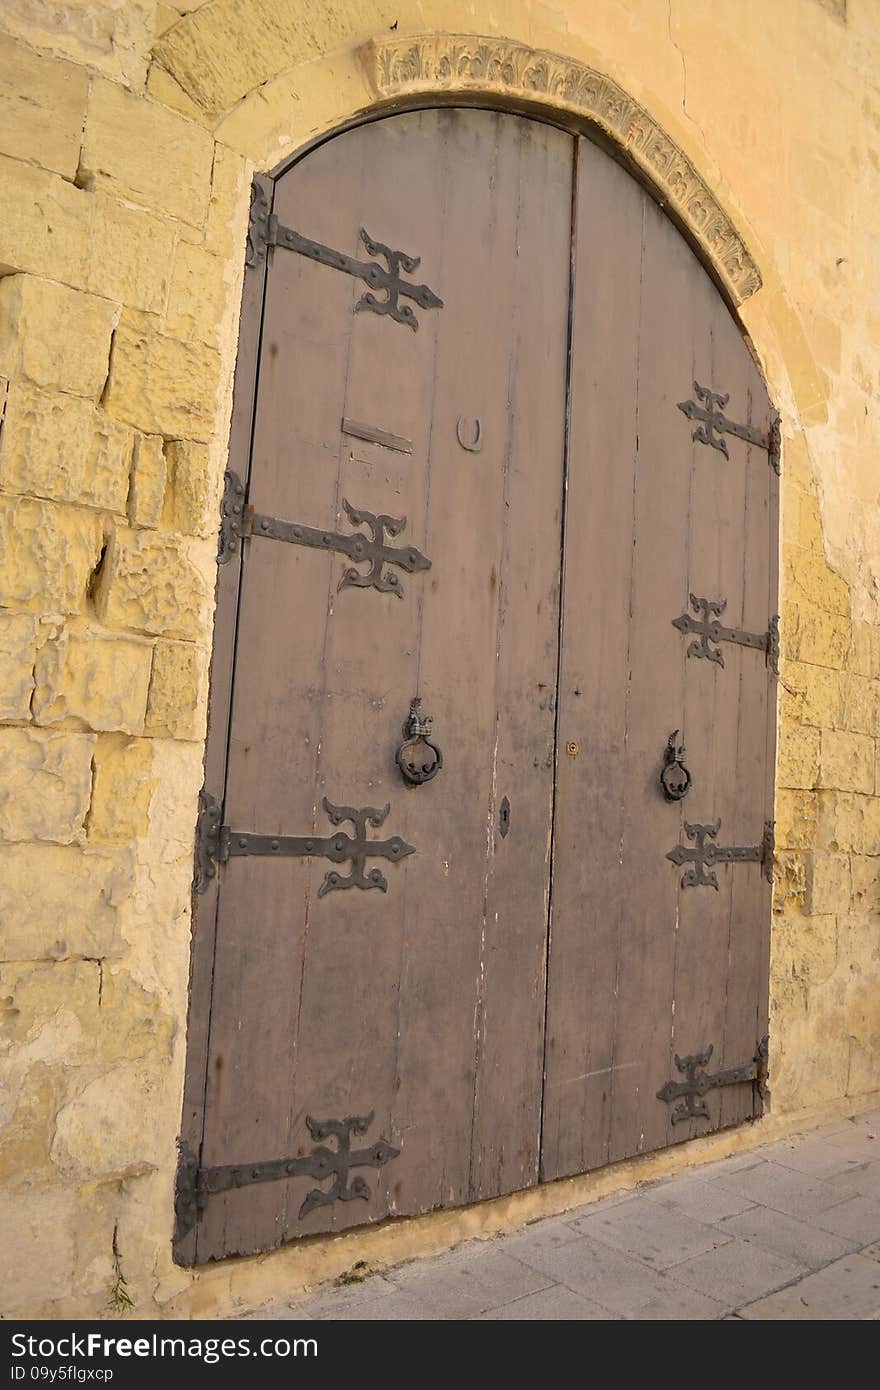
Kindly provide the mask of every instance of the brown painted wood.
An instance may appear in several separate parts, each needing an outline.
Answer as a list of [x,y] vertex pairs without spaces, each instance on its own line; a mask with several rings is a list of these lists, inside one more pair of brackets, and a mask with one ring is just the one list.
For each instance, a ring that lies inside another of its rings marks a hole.
[[[763,827],[761,782],[742,777],[738,765],[741,691],[755,673],[763,690],[768,682],[762,654],[727,643],[721,645],[725,666],[704,659],[686,658],[683,729],[696,782],[682,806],[682,821],[721,822],[718,844],[759,843]],[[678,1077],[673,1056],[696,1053],[713,1044],[708,1071],[748,1061],[755,1049],[755,1039],[737,1063],[725,1055],[724,1020],[727,1007],[728,958],[732,942],[750,923],[737,917],[735,907],[761,875],[759,864],[717,866],[718,889],[694,887],[680,892],[675,961],[675,1009],[670,1032],[668,1075]],[[748,554],[745,542],[746,469],[739,441],[729,443],[731,458],[700,442],[690,442],[690,519],[687,584],[682,596],[682,612],[689,593],[727,600],[724,621],[741,628],[744,569]],[[704,385],[717,383],[743,404],[742,378],[750,359],[713,287],[703,278],[691,291],[698,303],[693,339],[692,378]],[[669,1142],[681,1141],[719,1126],[725,1091],[719,1088],[705,1095],[711,1118],[673,1123],[674,1105],[667,1106]],[[686,448],[694,426],[678,411],[678,437]],[[767,623],[767,593],[758,630]],[[674,634],[685,653],[690,639]],[[751,1109],[751,1087],[741,1089]]]
[[629,890],[619,858],[628,775],[626,733],[633,556],[634,495],[637,464],[639,335],[644,196],[631,179],[594,147],[581,140],[578,158],[578,192],[575,222],[570,431],[559,712],[559,730],[542,1169],[544,1178],[582,1171],[607,1161],[615,1030],[617,957],[624,905]]
[[[596,146],[529,119],[447,108],[391,117],[331,139],[276,180],[273,206],[281,224],[354,257],[366,258],[357,231],[422,258],[414,274],[444,299],[442,310],[416,309],[418,332],[356,308],[364,283],[282,248],[269,252],[262,329],[256,307],[244,320],[231,457],[251,466],[249,498],[256,512],[333,531],[351,532],[342,503],[408,519],[395,544],[419,547],[432,568],[399,576],[404,597],[338,585],[347,557],[255,537],[221,574],[206,784],[225,798],[224,821],[241,832],[326,836],[332,829],[321,802],[391,808],[375,839],[398,834],[417,851],[397,866],[376,858],[389,890],[318,892],[332,864],[322,858],[232,858],[198,908],[184,1133],[206,1166],[249,1164],[312,1152],[307,1120],[374,1115],[357,1148],[383,1140],[401,1151],[385,1167],[359,1170],[370,1197],[299,1211],[308,1190],[330,1185],[302,1175],[213,1195],[177,1256],[187,1262],[267,1249],[288,1239],[509,1192],[742,1121],[755,1112],[749,1084],[708,1093],[709,1118],[676,1125],[655,1092],[677,1074],[673,1057],[715,1044],[710,1070],[747,1063],[766,1027],[770,890],[757,865],[718,866],[719,889],[685,888],[665,853],[686,839],[682,822],[722,820],[719,843],[759,843],[772,798],[774,692],[760,652],[724,644],[725,667],[687,657],[688,639],[671,626],[693,593],[729,599],[724,623],[763,632],[775,607],[777,485],[764,450],[729,438],[730,458],[692,440],[693,425],[677,408],[698,382],[731,393],[728,415],[766,430],[771,410],[760,376],[722,299],[671,223],[628,174]],[[445,761],[433,782],[406,788],[393,761],[411,698],[420,695]],[[695,783],[682,804],[664,802],[658,781],[666,739],[678,727]],[[249,275],[245,299],[262,296],[262,279]]]
[[[357,229],[423,258],[418,274],[446,301],[442,311],[419,311],[418,334],[375,314],[352,312],[364,285],[278,249],[270,267],[250,496],[256,511],[345,531],[342,502],[409,518],[403,537],[432,558],[427,574],[402,575],[404,597],[336,587],[345,559],[257,538],[246,546],[225,818],[231,826],[269,833],[328,833],[321,803],[392,805],[386,828],[416,846],[417,853],[397,868],[381,861],[389,891],[318,893],[327,861],[234,859],[223,869],[203,1163],[210,1165],[273,1158],[312,1149],[305,1119],[376,1113],[365,1144],[381,1137],[402,1151],[384,1171],[365,1170],[371,1200],[322,1207],[299,1220],[309,1178],[243,1188],[210,1199],[199,1236],[199,1258],[269,1247],[282,1239],[512,1189],[537,1178],[546,923],[563,457],[571,140],[548,127],[484,112],[423,112],[363,128],[328,144],[278,182],[274,208],[282,224],[355,255]],[[411,697],[419,693],[433,718],[446,765],[438,778],[418,789],[404,788],[393,760]],[[412,440],[412,456],[342,435],[344,417]],[[502,793],[513,806],[503,875],[495,871],[493,821]],[[457,417],[482,423],[479,454],[460,447]]]
[[[215,879],[203,895],[193,894],[190,988],[181,1141],[197,1158],[201,1155],[205,1118],[207,1069],[216,939],[219,882]],[[204,766],[204,787],[222,803],[225,787],[228,736],[241,573],[241,554],[226,565],[218,568],[214,641],[211,661],[208,730]],[[249,477],[257,375],[259,362],[267,263],[263,258],[244,270],[239,341],[234,382],[228,464],[246,483]],[[184,1264],[192,1263],[196,1254],[196,1230],[190,1230],[175,1242],[175,1259]],[[271,207],[273,188],[271,180],[258,174],[254,180]]]
[[[760,843],[766,811],[768,678],[761,653],[724,644],[725,667],[686,656],[687,642],[670,624],[688,605],[688,594],[729,597],[724,622],[762,632],[775,605],[771,590],[767,452],[731,440],[731,459],[691,439],[693,427],[676,405],[693,395],[693,380],[731,392],[731,416],[767,429],[770,404],[745,345],[713,285],[660,211],[603,153],[582,141],[579,163],[558,765],[549,973],[542,1177],[562,1176],[674,1142],[753,1114],[750,1085],[709,1092],[709,1118],[672,1125],[672,1109],[655,1094],[676,1072],[674,1057],[715,1045],[709,1069],[741,1065],[752,1058],[765,1005],[769,896],[759,865],[718,866],[719,890],[679,887],[682,872],[664,858],[676,843],[688,844],[683,823],[722,820],[719,844]],[[665,803],[657,781],[667,736],[679,728],[695,783],[685,801]],[[566,752],[572,740],[582,747],[576,759]]]

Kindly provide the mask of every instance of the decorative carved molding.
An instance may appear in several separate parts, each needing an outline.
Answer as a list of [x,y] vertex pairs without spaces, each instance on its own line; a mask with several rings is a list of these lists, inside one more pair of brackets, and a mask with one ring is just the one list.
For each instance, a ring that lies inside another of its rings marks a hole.
[[486,92],[547,104],[585,118],[611,137],[659,190],[661,204],[669,204],[713,264],[733,301],[738,305],[761,288],[761,275],[741,237],[688,157],[659,126],[646,110],[609,77],[575,60],[502,39],[464,35],[429,34],[370,40],[360,51],[365,73],[378,97],[386,99],[438,92]]

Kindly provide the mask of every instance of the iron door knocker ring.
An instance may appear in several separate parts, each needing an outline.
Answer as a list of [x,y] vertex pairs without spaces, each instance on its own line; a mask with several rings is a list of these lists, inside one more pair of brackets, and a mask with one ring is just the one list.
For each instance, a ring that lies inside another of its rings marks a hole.
[[436,776],[443,764],[442,752],[430,737],[432,730],[432,716],[421,716],[419,710],[421,699],[416,697],[411,701],[409,714],[403,726],[404,742],[397,748],[396,761],[405,783],[412,786],[421,785]]
[[669,737],[664,754],[664,762],[659,779],[665,799],[672,802],[681,800],[688,792],[692,784],[692,775],[684,764],[685,750],[684,746],[676,746],[676,740],[680,731],[676,729]]

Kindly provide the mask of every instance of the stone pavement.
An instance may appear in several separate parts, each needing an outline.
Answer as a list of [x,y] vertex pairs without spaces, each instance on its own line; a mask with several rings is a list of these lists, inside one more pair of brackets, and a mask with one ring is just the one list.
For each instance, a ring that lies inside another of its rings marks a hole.
[[332,1320],[462,1320],[747,1319],[751,1320],[880,1319],[880,1113],[879,1109],[699,1167],[534,1223],[515,1233],[466,1243],[452,1250],[366,1276],[362,1282],[326,1286],[301,1299],[257,1309],[250,1317]]

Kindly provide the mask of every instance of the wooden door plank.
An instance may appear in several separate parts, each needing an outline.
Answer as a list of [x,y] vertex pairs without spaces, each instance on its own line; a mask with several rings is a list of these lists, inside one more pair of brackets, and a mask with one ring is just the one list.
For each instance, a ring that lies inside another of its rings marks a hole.
[[[218,879],[214,878],[202,894],[194,894],[186,1064],[180,1139],[197,1158],[201,1155],[205,1120],[208,1056],[219,893]],[[204,764],[204,787],[221,805],[225,790],[228,727],[233,685],[233,668],[241,575],[241,552],[226,565],[218,568],[215,618],[209,682],[208,734]],[[228,466],[246,481],[249,476],[254,409],[263,321],[266,261],[260,258],[254,266],[246,266],[243,279],[239,342],[234,382]],[[196,1256],[197,1232],[193,1228],[175,1242],[175,1258],[188,1265]],[[271,180],[258,175],[254,181],[270,206],[274,191]]]
[[[215,975],[204,1163],[219,1164],[278,1158],[311,1146],[308,1134],[292,1131],[290,1116],[299,992],[314,892],[309,860],[266,861],[239,858],[223,868]],[[337,556],[256,538],[245,546],[224,820],[235,828],[269,834],[328,833],[313,792],[320,710],[315,691],[323,655],[328,597]],[[250,497],[257,510],[311,525],[336,527],[336,475],[351,329],[351,287],[348,278],[278,249],[270,254],[253,448]],[[291,1184],[271,1184],[235,1191],[210,1199],[198,1241],[201,1253],[255,1250],[277,1244]],[[296,222],[295,184],[305,205],[324,211],[328,177],[318,161],[297,166],[295,177],[277,185],[275,211],[283,223]],[[332,172],[338,178],[348,171],[347,196],[357,200],[359,173],[345,170],[332,149]],[[310,235],[319,240],[333,235],[327,221],[316,222]]]
[[[534,755],[551,725],[554,681],[567,267],[570,141],[557,131],[485,112],[415,112],[333,140],[279,181],[278,220],[353,255],[352,227],[423,258],[419,273],[447,303],[437,314],[419,310],[419,333],[354,307],[364,285],[292,254],[273,253],[254,447],[253,504],[258,512],[344,532],[343,502],[409,519],[398,544],[414,544],[432,560],[430,571],[402,577],[405,597],[337,586],[346,558],[256,538],[247,543],[225,819],[237,828],[280,834],[328,833],[321,801],[393,807],[384,832],[402,835],[418,852],[397,867],[381,862],[390,889],[317,894],[330,864],[322,860],[231,860],[223,871],[205,1163],[247,1162],[311,1151],[306,1119],[376,1112],[364,1144],[383,1138],[402,1152],[385,1170],[364,1170],[370,1200],[322,1206],[299,1218],[308,1179],[252,1186],[210,1199],[200,1233],[199,1258],[269,1247],[284,1239],[468,1198],[475,1113],[480,1145],[498,1128],[507,1157],[480,1174],[479,1183],[517,1185],[535,1171],[527,1144],[538,1128],[542,989],[534,981],[545,951],[546,834],[524,835],[517,868],[532,897],[530,911],[516,922],[507,956],[483,930],[493,786],[492,736],[497,722],[518,741],[499,755],[548,817],[553,769]],[[447,763],[436,781],[405,790],[393,761],[410,698],[418,692],[433,717]],[[495,1024],[500,994],[528,1041],[512,1065],[513,1087],[488,1045],[479,1056],[474,1036],[481,992]],[[343,418],[410,440],[411,454],[343,434]],[[457,415],[481,419],[483,447],[474,455],[457,442]],[[528,475],[546,401],[555,402],[540,464],[541,489]],[[519,342],[528,380],[509,376],[506,352],[486,352],[486,342]],[[523,698],[512,672],[526,644],[536,691]],[[518,586],[506,572],[509,545],[530,539]],[[544,264],[537,239],[542,215],[557,243]],[[507,583],[504,624],[499,622],[499,579]],[[561,212],[542,205],[563,189]],[[486,1075],[475,1112],[475,1073]],[[511,913],[498,903],[499,931]]]
[[[373,835],[398,834],[417,851],[400,868],[375,861],[388,880],[388,890],[334,892],[314,905],[314,925],[304,969],[297,1033],[301,1045],[295,1080],[293,1127],[301,1126],[321,1095],[326,1113],[375,1113],[368,1142],[380,1137],[403,1149],[393,1112],[400,937],[406,917],[412,910],[410,878],[419,875],[429,845],[412,821],[409,800],[393,760],[403,722],[418,682],[419,612],[434,564],[428,537],[427,458],[437,344],[447,329],[446,308],[432,313],[420,310],[417,333],[370,312],[354,313],[351,356],[337,432],[340,438],[337,508],[345,498],[357,508],[407,519],[406,530],[390,544],[413,545],[432,559],[432,570],[410,575],[398,569],[402,597],[353,587],[329,593],[315,797],[337,804],[391,806],[388,822]],[[368,167],[349,220],[380,241],[422,257],[418,272],[446,301],[444,190],[425,151],[436,148],[436,119],[432,113],[417,113],[359,132],[360,156]],[[372,1190],[369,1201],[320,1208],[300,1220],[295,1206],[288,1210],[284,1237],[340,1228],[387,1214],[389,1185],[399,1182],[400,1160],[386,1170],[364,1174]],[[412,455],[342,436],[342,418],[359,420],[412,441]],[[364,286],[353,284],[351,314]],[[337,577],[350,562],[338,556]],[[406,197],[391,195],[398,182]]]
[[[724,663],[687,657],[683,727],[694,784],[682,808],[682,819],[703,824],[719,821],[718,845],[745,845],[761,839],[736,790],[750,775],[738,762],[742,686],[753,666],[763,667],[761,654],[727,642],[719,646]],[[761,872],[757,864],[721,864],[714,871],[719,886],[683,888],[680,893],[676,958],[675,1005],[669,1043],[669,1076],[678,1078],[673,1056],[696,1054],[711,1044],[713,1051],[706,1070],[715,1071],[733,1063],[725,1054],[724,1033],[734,901],[742,883]],[[742,627],[746,477],[742,454],[733,440],[730,460],[719,450],[690,439],[691,489],[688,583],[682,595],[682,612],[690,594],[727,601],[722,620],[731,626]],[[692,292],[699,305],[690,372],[681,378],[681,399],[692,397],[694,380],[730,391],[732,401],[740,397],[748,355],[716,290],[699,269]],[[668,1105],[668,1142],[679,1142],[719,1126],[723,1093],[720,1087],[703,1097],[709,1116],[675,1122],[676,1106]],[[680,411],[675,424],[684,450],[695,427]],[[692,638],[676,636],[686,653]]]
[[626,715],[631,654],[629,633],[633,562],[634,489],[638,456],[637,382],[644,196],[627,175],[587,141],[580,140],[578,157],[568,479],[558,728],[557,775],[542,1162],[544,1179],[593,1168],[607,1159],[619,944],[628,889],[620,858],[626,779]]
[[[727,1004],[724,1022],[724,1066],[735,1066],[748,1061],[767,1032],[769,931],[771,912],[771,887],[760,865],[746,865],[746,874],[737,874],[732,885],[731,920],[727,968]],[[773,777],[776,679],[759,652],[744,651],[742,661],[735,796],[737,834],[754,838],[772,818],[772,779],[768,796],[768,779]],[[776,536],[773,507],[777,481],[765,450],[742,443],[736,453],[745,473],[746,484],[743,535],[742,627],[750,631],[762,631],[776,610],[775,573]],[[741,355],[739,373],[743,417],[763,433],[769,430],[772,412],[766,389],[752,360]],[[752,1086],[725,1088],[720,1097],[719,1123],[725,1126],[739,1123],[761,1113],[761,1099]]]
[[[765,1006],[765,948],[770,916],[758,865],[718,866],[719,890],[679,887],[682,872],[664,858],[676,843],[690,846],[683,823],[723,819],[718,843],[758,843],[763,829],[766,739],[753,731],[767,728],[766,683],[750,684],[753,666],[764,676],[761,653],[725,646],[725,668],[686,656],[688,641],[672,629],[672,618],[687,610],[689,592],[731,598],[725,622],[749,626],[742,616],[766,591],[767,517],[746,498],[747,473],[730,467],[719,452],[691,440],[693,425],[676,407],[693,392],[693,379],[726,374],[736,390],[764,392],[741,336],[717,293],[671,225],[646,198],[641,206],[638,324],[626,332],[625,314],[634,277],[618,257],[633,223],[632,211],[611,236],[601,220],[613,203],[613,166],[591,146],[582,155],[573,348],[573,385],[550,967],[543,1176],[569,1173],[704,1132],[708,1123],[672,1124],[672,1110],[655,1096],[667,1079],[678,1079],[673,1057],[715,1043],[711,1069],[750,1060],[755,1043],[742,1058],[727,989],[750,1001],[749,1027]],[[603,475],[588,447],[626,441],[627,380],[635,407],[633,540],[620,497],[602,488]],[[588,709],[586,743],[597,748],[595,767],[608,803],[576,783],[577,769],[564,759],[576,683],[589,686],[590,676],[600,678]],[[677,727],[685,744],[694,787],[679,806],[664,803],[657,782],[666,737]],[[620,343],[638,341],[637,372],[613,332],[589,337],[586,305],[601,326],[601,281],[612,284],[622,309]],[[752,1098],[749,1086],[710,1094],[710,1125],[739,1119]],[[592,611],[568,622],[570,594],[600,594],[611,616],[602,632]],[[614,647],[610,634],[623,613],[629,636]],[[617,674],[597,666],[610,644],[618,662]],[[603,191],[592,202],[586,195],[588,177]],[[610,714],[603,725],[595,711],[605,700]],[[588,480],[579,493],[578,467]]]
[[672,225],[647,197],[644,204],[638,393],[639,456],[635,500],[635,530],[630,649],[632,653],[626,739],[626,780],[621,858],[627,884],[618,969],[608,1159],[613,1160],[659,1147],[666,1142],[667,1114],[655,1095],[668,1076],[668,1043],[673,1006],[679,874],[664,857],[673,844],[682,812],[663,798],[658,781],[666,740],[672,731],[681,727],[685,673],[680,641],[672,624],[686,589],[690,470],[678,450],[677,408],[682,374],[689,368],[699,305],[692,295],[699,270]]
[[[497,596],[494,715],[491,743],[491,792],[476,1031],[476,1074],[469,1197],[478,1199],[522,1188],[537,1180],[543,1067],[550,840],[555,734],[568,313],[573,161],[574,143],[549,127],[520,121],[513,271],[509,277],[505,318],[497,326],[508,345],[501,527],[503,546],[497,580],[490,570],[489,587]],[[507,798],[507,833],[502,835],[498,809]]]

